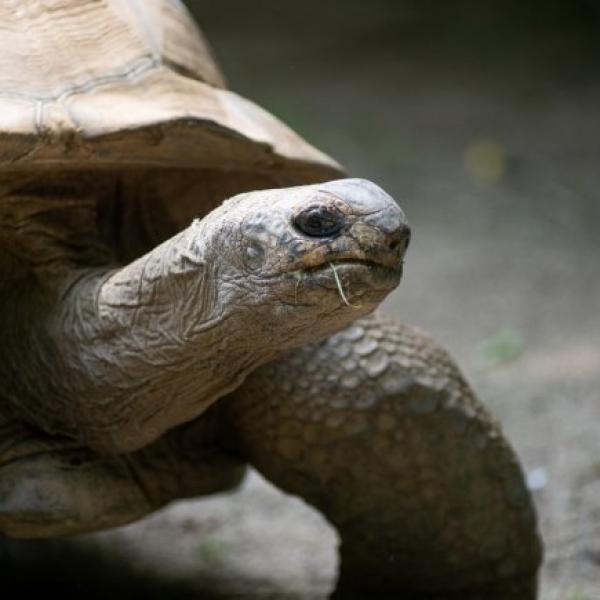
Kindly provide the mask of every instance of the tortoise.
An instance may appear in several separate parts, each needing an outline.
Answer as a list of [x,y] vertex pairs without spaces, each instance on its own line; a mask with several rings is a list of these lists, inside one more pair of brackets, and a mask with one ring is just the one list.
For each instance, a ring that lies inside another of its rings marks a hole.
[[533,505],[517,458],[493,417],[479,402],[449,355],[421,331],[378,315],[374,309],[399,282],[411,230],[396,202],[373,182],[347,178],[339,165],[258,106],[228,90],[206,41],[182,5],[174,0],[13,0],[0,4],[0,232],[1,252],[0,445],[0,532],[21,539],[61,536],[108,529],[140,518],[172,501],[236,488],[250,464],[283,490],[299,495],[322,512],[341,534],[341,567],[336,595],[345,598],[361,596],[534,599],[541,548]]

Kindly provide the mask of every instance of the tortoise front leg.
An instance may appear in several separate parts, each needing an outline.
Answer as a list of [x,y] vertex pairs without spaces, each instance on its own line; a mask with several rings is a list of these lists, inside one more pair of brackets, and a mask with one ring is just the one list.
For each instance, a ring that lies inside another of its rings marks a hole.
[[493,419],[477,400],[448,355],[416,330],[375,316],[363,319],[326,341],[295,351],[253,373],[229,400],[230,417],[241,452],[260,471],[280,488],[299,495],[323,512],[339,531],[341,539],[341,569],[337,593],[340,598],[389,594],[392,598],[487,598],[530,600],[536,597],[536,572],[542,556],[534,509],[516,456]]
[[201,418],[176,428],[143,450],[121,455],[104,455],[40,433],[25,425],[3,423],[6,429],[11,424],[12,440],[21,440],[23,444],[14,444],[2,456],[0,467],[0,534],[21,538],[43,538],[85,533],[116,527],[143,517],[173,500],[221,492],[235,487],[243,478],[246,468],[242,461],[219,448],[216,437],[219,433],[216,410],[210,409]]

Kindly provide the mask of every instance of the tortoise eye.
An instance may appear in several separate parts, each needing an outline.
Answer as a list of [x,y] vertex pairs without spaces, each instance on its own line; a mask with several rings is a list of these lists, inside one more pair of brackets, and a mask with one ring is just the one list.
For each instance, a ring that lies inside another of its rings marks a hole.
[[311,207],[303,211],[296,215],[293,221],[294,226],[301,232],[306,235],[313,237],[330,237],[340,232],[345,222],[344,215],[330,208],[321,206]]

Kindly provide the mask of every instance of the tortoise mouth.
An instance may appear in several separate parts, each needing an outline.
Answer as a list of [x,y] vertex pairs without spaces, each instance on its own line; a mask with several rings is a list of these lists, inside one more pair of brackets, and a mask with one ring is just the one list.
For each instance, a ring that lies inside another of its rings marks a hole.
[[371,259],[361,258],[337,257],[333,257],[322,264],[308,267],[304,270],[308,272],[308,271],[328,268],[332,263],[340,267],[344,265],[362,267],[367,267],[377,269],[382,269],[392,271],[396,269],[388,264]]
[[399,284],[402,276],[402,260],[393,267],[370,259],[340,257],[336,258],[332,257],[329,261],[299,269],[290,273],[293,277],[293,286],[292,299],[288,302],[295,305],[313,306],[320,303],[328,297],[335,302],[341,308],[361,309],[379,304],[383,298]]
[[302,282],[313,284],[317,286],[339,292],[340,288],[351,291],[347,293],[366,295],[370,290],[378,292],[392,289],[398,285],[401,279],[403,270],[403,260],[392,266],[371,259],[351,258],[334,258],[321,264],[304,268],[300,270]]
[[399,273],[401,275],[403,267],[403,261],[399,261],[393,267],[389,264],[370,259],[340,257],[338,258],[333,257],[322,264],[306,267],[300,270],[307,275],[324,273],[332,271],[332,265],[335,270],[341,273],[346,273],[357,272],[367,270],[375,275],[387,276]]

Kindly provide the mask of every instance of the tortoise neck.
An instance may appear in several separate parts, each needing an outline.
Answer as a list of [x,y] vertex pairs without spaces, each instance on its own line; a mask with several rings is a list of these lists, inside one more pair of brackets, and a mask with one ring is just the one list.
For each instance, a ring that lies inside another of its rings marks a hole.
[[261,351],[259,336],[253,336],[249,344],[243,340],[239,317],[232,318],[231,308],[237,315],[251,309],[243,305],[218,303],[219,256],[203,219],[124,267],[118,267],[113,252],[98,233],[95,192],[88,197],[61,197],[58,189],[41,197],[25,179],[3,198],[0,227],[4,252],[0,256],[0,303],[5,351],[0,348],[0,394],[7,411],[51,434],[67,435],[101,451],[118,452],[141,447],[176,425],[200,414],[215,400],[235,387],[256,364],[268,360],[273,353],[265,333]]
[[[256,335],[247,336],[256,315],[247,314],[256,308],[242,303],[223,306],[218,297],[219,275],[207,249],[215,245],[201,222],[196,223],[142,257],[120,269],[95,268],[74,270],[70,273],[52,306],[34,310],[38,368],[28,376],[43,386],[26,384],[14,401],[19,412],[47,432],[72,437],[98,451],[109,453],[131,451],[146,445],[173,427],[196,417],[207,409],[213,402],[239,385],[250,371],[276,355],[267,327],[256,328]],[[54,410],[44,410],[43,406],[52,406]]]

